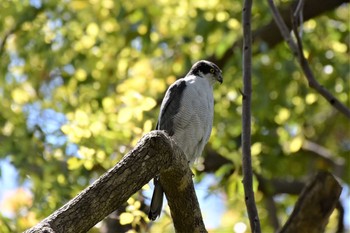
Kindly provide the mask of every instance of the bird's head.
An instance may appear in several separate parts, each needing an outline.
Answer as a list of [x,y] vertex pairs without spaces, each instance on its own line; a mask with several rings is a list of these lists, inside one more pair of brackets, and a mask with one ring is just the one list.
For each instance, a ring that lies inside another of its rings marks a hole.
[[194,75],[209,79],[212,82],[210,83],[214,83],[217,81],[221,84],[223,81],[222,72],[219,67],[215,64],[209,61],[204,60],[200,60],[194,64],[189,72],[190,75]]

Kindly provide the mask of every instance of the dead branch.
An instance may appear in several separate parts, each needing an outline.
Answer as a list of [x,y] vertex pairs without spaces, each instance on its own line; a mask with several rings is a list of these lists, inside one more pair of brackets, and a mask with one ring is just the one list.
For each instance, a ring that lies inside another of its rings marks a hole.
[[303,190],[297,202],[291,215],[279,233],[292,233],[296,232],[303,233],[314,233],[323,232],[330,216],[337,204],[342,188],[334,177],[329,172],[319,172],[315,177]]

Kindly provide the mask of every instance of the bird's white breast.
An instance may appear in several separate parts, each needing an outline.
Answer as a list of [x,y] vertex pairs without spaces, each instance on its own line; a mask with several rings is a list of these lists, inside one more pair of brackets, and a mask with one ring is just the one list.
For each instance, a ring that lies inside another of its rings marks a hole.
[[185,77],[186,83],[186,87],[183,93],[178,114],[176,114],[174,121],[174,133],[173,138],[183,150],[189,161],[193,163],[196,158],[200,156],[210,136],[213,120],[213,108],[214,104],[213,95],[213,88],[208,79],[192,76]]

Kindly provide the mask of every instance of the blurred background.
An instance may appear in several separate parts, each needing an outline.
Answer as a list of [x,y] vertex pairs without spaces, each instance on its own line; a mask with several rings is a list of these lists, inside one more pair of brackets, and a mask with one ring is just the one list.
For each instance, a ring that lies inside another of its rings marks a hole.
[[[201,59],[207,59],[217,63],[223,71],[224,83],[214,87],[215,113],[212,135],[202,157],[194,167],[196,188],[205,222],[209,232],[250,232],[246,213],[242,185],[240,140],[241,126],[242,48],[241,1],[217,0],[152,0],[116,1],[110,0],[2,0],[0,5],[0,232],[20,232],[36,224],[72,198],[118,162],[136,143],[143,135],[155,128],[161,101],[168,86],[186,73],[194,62]],[[253,58],[252,141],[253,168],[255,172],[254,189],[263,232],[272,232],[282,226],[290,214],[304,184],[318,171],[331,171],[343,186],[341,200],[330,218],[326,232],[349,232],[350,224],[349,184],[350,180],[349,156],[350,150],[350,122],[309,86],[290,50],[273,26],[272,18],[266,1],[254,1],[252,24],[254,32]],[[313,0],[306,0],[303,34],[304,52],[318,81],[349,108],[350,75],[349,54],[349,1],[324,0],[322,5]],[[168,208],[157,222],[149,222],[146,216],[150,199],[152,183],[131,197],[126,204],[93,228],[90,232],[174,232]],[[288,13],[295,1],[282,0],[275,3]]]

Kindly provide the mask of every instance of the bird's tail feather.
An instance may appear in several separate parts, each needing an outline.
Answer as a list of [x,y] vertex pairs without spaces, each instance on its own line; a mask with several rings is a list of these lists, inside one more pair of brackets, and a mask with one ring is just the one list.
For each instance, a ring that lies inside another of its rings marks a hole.
[[158,176],[154,178],[154,185],[155,185],[152,197],[148,218],[153,221],[160,215],[162,209],[164,192],[162,187],[159,181],[159,176]]

